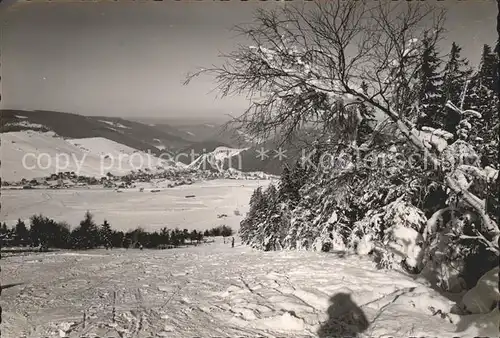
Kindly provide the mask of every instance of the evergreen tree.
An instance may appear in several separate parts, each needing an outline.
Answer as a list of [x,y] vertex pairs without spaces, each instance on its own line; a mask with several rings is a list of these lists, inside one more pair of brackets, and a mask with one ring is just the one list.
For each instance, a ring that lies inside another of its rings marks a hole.
[[88,210],[85,214],[84,220],[81,221],[79,226],[71,233],[72,243],[75,248],[86,249],[95,248],[99,243],[99,230],[96,224],[93,219],[93,216]]
[[185,244],[187,239],[190,237],[189,230],[187,229],[183,229],[182,234],[182,244]]
[[138,227],[130,233],[131,243],[133,247],[138,247],[141,245],[148,247],[149,245],[149,235],[142,227]]
[[199,243],[202,241],[204,236],[202,232],[200,231],[199,231],[196,239],[198,242]]
[[71,237],[70,225],[65,222],[56,222],[50,219],[50,223],[53,230],[53,235],[49,242],[49,246],[59,248],[70,249]]
[[69,225],[65,223],[59,223],[41,215],[33,215],[30,219],[30,226],[29,235],[32,244],[36,246],[40,245],[40,250],[45,250],[50,247],[63,248],[69,248],[70,234]]
[[1,225],[0,230],[0,235],[6,236],[9,232],[7,225],[4,221]]
[[481,60],[478,71],[473,77],[470,83],[469,93],[464,108],[478,111],[483,116],[479,119],[475,119],[471,121],[472,126],[469,141],[476,144],[482,158],[483,166],[489,165],[498,168],[498,162],[497,157],[499,142],[499,121],[498,110],[499,102],[498,91],[496,90],[498,79],[498,59],[497,55],[493,54],[490,47],[485,45],[483,49]]
[[157,231],[154,232],[150,234],[149,244],[148,248],[157,248],[161,245],[163,244],[162,241],[162,239],[160,233]]
[[182,235],[181,231],[177,228],[173,230],[170,235],[170,240],[172,245],[177,246],[181,245],[182,241]]
[[283,169],[280,179],[279,192],[280,197],[286,200],[290,200],[291,203],[295,203],[298,199],[298,192],[292,180],[292,174],[289,169],[286,165]]
[[[307,164],[302,161],[297,161],[295,165],[291,171],[288,167],[285,167],[281,176],[278,190],[275,192],[277,193],[276,200],[289,203],[291,206],[295,206],[299,203],[300,199],[300,190],[305,183],[308,175],[308,169],[313,170],[311,169],[319,164],[314,162],[316,158],[312,158],[312,163]],[[315,155],[319,154],[318,151]]]
[[107,220],[104,220],[103,224],[100,226],[99,231],[100,244],[104,245],[107,248],[112,246],[112,232],[113,232],[110,225]]
[[44,246],[48,241],[49,235],[47,227],[48,221],[49,220],[41,215],[33,215],[30,219],[30,232],[29,234],[31,242],[35,247],[39,245]]
[[259,231],[263,241],[263,249],[267,251],[270,250],[280,250],[282,247],[282,236],[285,229],[283,219],[282,206],[285,205],[280,198],[279,191],[272,183],[264,193],[267,205],[264,222],[265,224]]
[[485,44],[483,48],[481,60],[481,64],[478,73],[481,85],[485,86],[489,90],[497,92],[498,80],[498,56],[494,53],[489,45]]
[[192,230],[189,237],[191,243],[192,243],[198,239],[198,232],[196,230]]
[[16,245],[18,245],[25,244],[29,239],[29,231],[25,223],[20,219],[18,219],[14,229],[14,233]]
[[129,231],[123,235],[122,240],[121,246],[124,248],[130,248],[133,243],[132,238],[133,232]]
[[[492,52],[491,47],[484,45],[482,52],[479,68],[471,83],[470,93],[465,108],[475,110],[481,113],[481,119],[472,119],[470,136],[468,141],[475,145],[481,157],[481,167],[489,166],[499,169],[499,160],[498,149],[500,145],[500,131],[499,104],[500,106],[498,87],[499,76],[498,55]],[[485,190],[485,197],[487,213],[498,219],[499,211],[499,204],[500,178],[493,182],[491,182]]]
[[254,190],[250,199],[250,214],[253,210],[257,209],[262,201],[263,197],[263,193],[262,188],[260,185],[258,188]]
[[467,59],[461,57],[460,54],[462,49],[453,41],[448,61],[444,68],[443,82],[442,85],[443,103],[449,100],[459,107],[463,90],[466,82],[472,76],[472,70],[469,66],[469,63]]
[[166,228],[164,233],[162,229],[162,236],[165,243],[165,244],[169,244],[171,240],[170,237],[170,230],[169,232]]
[[123,247],[123,245],[124,233],[121,231],[112,231],[111,240],[111,246],[119,248],[119,247]]
[[455,134],[457,126],[460,121],[461,117],[459,113],[445,107],[446,102],[450,101],[457,106],[461,106],[461,101],[468,82],[472,74],[472,71],[468,65],[468,61],[460,56],[461,48],[453,41],[448,61],[444,67],[444,71],[442,87],[442,99],[441,108],[443,112],[442,116],[443,120],[438,122],[444,126],[444,129],[449,132]]
[[264,214],[266,211],[266,202],[262,187],[258,187],[252,194],[249,204],[249,211],[244,219],[241,221],[239,233],[242,240],[246,242],[253,237],[258,224],[260,219],[265,219]]
[[165,227],[161,229],[160,234],[160,244],[162,244],[166,245],[170,244],[171,239],[170,238],[170,234],[167,228]]
[[225,225],[224,224],[221,228],[221,235],[224,237],[228,237],[233,235],[233,230],[229,227]]
[[423,47],[421,58],[421,63],[419,71],[417,75],[418,81],[417,103],[420,110],[420,114],[417,120],[417,127],[426,126],[437,128],[442,128],[444,119],[441,113],[442,94],[440,88],[442,79],[439,73],[439,69],[441,65],[441,61],[435,48],[428,36],[424,36],[422,43]]

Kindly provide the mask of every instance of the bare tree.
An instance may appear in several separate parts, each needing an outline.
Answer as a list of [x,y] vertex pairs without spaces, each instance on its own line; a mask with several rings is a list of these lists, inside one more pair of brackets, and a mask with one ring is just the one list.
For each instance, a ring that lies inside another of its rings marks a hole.
[[249,108],[234,122],[257,138],[268,137],[272,132],[285,140],[306,125],[320,129],[334,139],[352,144],[353,136],[360,121],[365,118],[359,104],[369,105],[379,114],[385,116],[414,147],[423,153],[426,160],[432,164],[432,170],[439,172],[443,183],[466,202],[482,219],[483,228],[477,237],[493,251],[499,253],[497,240],[500,232],[497,223],[487,214],[484,202],[470,192],[456,179],[455,169],[444,169],[442,156],[422,140],[411,121],[412,115],[420,109],[415,98],[415,76],[420,66],[419,54],[425,38],[427,45],[435,46],[442,37],[445,12],[429,5],[384,1],[317,1],[311,8],[288,6],[273,10],[258,10],[252,24],[235,29],[252,42],[251,47],[241,46],[235,51],[223,56],[226,61],[222,66],[214,66],[189,75],[186,84],[194,77],[205,73],[214,76],[222,96],[246,94],[251,102]]

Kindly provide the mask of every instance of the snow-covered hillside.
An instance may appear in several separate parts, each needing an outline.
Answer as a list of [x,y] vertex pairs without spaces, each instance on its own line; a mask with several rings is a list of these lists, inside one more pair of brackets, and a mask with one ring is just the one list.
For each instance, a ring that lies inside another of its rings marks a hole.
[[161,146],[170,151],[182,149],[192,142],[182,138],[182,132],[167,125],[162,128],[153,127],[126,119],[120,118],[97,116],[86,116],[70,113],[51,111],[31,111],[7,109],[1,111],[2,117],[0,127],[2,133],[25,131],[52,131],[66,139],[94,138],[98,137],[105,138],[141,151],[150,151],[157,155],[161,154],[157,146]]
[[13,285],[2,292],[2,334],[8,337],[222,337],[347,337],[359,332],[359,337],[451,337],[498,336],[499,310],[484,315],[462,316],[450,314],[452,302],[423,284],[395,271],[378,271],[369,260],[354,256],[344,256],[333,253],[301,252],[269,252],[255,251],[236,242],[235,249],[218,238],[215,243],[190,248],[169,250],[130,250],[121,249],[74,252],[48,253],[2,258],[3,285]]
[[112,164],[113,160],[118,162],[120,157],[123,159],[122,162],[126,162],[132,169],[144,168],[157,169],[168,167],[184,166],[183,164],[175,162],[167,157],[161,159],[147,153],[140,151],[119,143],[100,137],[96,138],[74,139],[67,140],[70,143],[91,154],[97,154],[100,156],[110,156],[108,163]]
[[217,147],[214,151],[201,155],[192,162],[190,163],[188,167],[194,169],[210,170],[223,171],[227,167],[236,169],[240,169],[239,166],[241,166],[241,159],[237,156],[242,152],[248,149],[247,148],[239,149],[235,148],[223,147]]
[[15,116],[19,119],[21,119],[21,121],[17,122],[6,123],[5,126],[8,127],[22,127],[33,130],[43,130],[41,131],[47,130],[47,127],[41,124],[33,123],[28,122],[23,119],[27,118],[23,116]]
[[58,136],[53,132],[41,132],[30,130],[2,133],[1,138],[2,144],[1,149],[2,171],[2,179],[6,181],[18,181],[23,178],[28,179],[48,176],[54,173],[68,171],[74,171],[77,175],[102,177],[109,172],[115,175],[123,175],[128,173],[132,170],[150,168],[151,170],[181,166],[182,164],[174,163],[166,159],[162,160],[148,154],[110,140],[101,137],[81,139],[64,139]]
[[113,127],[118,128],[126,129],[130,129],[131,128],[123,125],[123,124],[111,121],[101,120],[99,120],[99,121],[107,124]]

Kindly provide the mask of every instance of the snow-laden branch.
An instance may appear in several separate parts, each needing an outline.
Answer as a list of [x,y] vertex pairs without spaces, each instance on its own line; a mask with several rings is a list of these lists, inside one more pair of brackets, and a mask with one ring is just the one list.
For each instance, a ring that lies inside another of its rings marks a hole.
[[[387,117],[416,149],[423,153],[426,161],[432,165],[432,169],[447,187],[466,202],[481,218],[489,238],[500,234],[498,226],[488,215],[483,201],[468,190],[464,177],[477,174],[471,168],[451,169],[446,167],[445,156],[452,135],[442,130],[417,129],[405,116],[415,102],[415,75],[420,69],[419,53],[424,43],[415,36],[426,36],[425,44],[432,46],[437,44],[443,31],[444,13],[431,6],[408,4],[401,5],[382,2],[352,1],[325,1],[316,3],[316,9],[306,13],[292,5],[279,11],[258,11],[255,26],[239,30],[252,41],[252,47],[243,46],[237,51],[225,56],[228,62],[223,66],[202,71],[214,74],[222,95],[247,94],[252,103],[238,121],[248,134],[263,136],[273,129],[280,130],[286,137],[301,126],[313,122],[321,125],[325,133],[337,133],[339,138],[351,137],[356,109],[350,110],[346,106],[368,105]],[[464,142],[470,129],[469,118],[482,118],[479,112],[472,110],[462,110],[449,101],[445,106],[459,113],[462,119],[459,131]]]

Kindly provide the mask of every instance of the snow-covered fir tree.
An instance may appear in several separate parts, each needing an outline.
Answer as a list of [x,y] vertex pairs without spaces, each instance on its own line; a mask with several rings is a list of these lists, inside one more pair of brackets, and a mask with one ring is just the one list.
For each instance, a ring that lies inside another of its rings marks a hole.
[[88,211],[86,211],[84,219],[80,223],[78,227],[74,229],[71,233],[71,238],[72,244],[74,248],[87,249],[94,248],[99,245],[99,229],[97,225],[94,220],[93,215]]
[[498,87],[498,57],[492,51],[490,46],[484,45],[478,71],[474,75],[470,82],[467,97],[465,104],[465,108],[474,110],[481,113],[481,118],[472,120],[471,123],[470,141],[475,143],[482,158],[483,164],[498,168],[498,158],[497,156],[499,143],[499,119],[498,112],[499,106]]
[[[484,45],[482,51],[481,60],[477,71],[470,83],[470,93],[467,97],[465,107],[480,112],[481,117],[470,120],[470,125],[465,126],[470,130],[468,134],[470,143],[474,144],[480,158],[482,167],[492,168],[498,170],[499,168],[499,159],[498,155],[500,132],[500,116],[499,118],[500,105],[498,85],[499,81],[498,64],[499,60],[498,55],[494,53],[489,45]],[[500,180],[498,179],[489,183],[484,187],[483,193],[487,210],[492,215],[497,218],[500,213],[500,202],[499,198],[500,190]]]
[[112,241],[113,229],[112,231],[111,226],[107,220],[104,220],[103,224],[101,224],[98,230],[99,232],[99,242],[106,247],[110,247],[112,245]]
[[419,114],[417,121],[417,126],[427,126],[435,128],[444,128],[444,118],[442,115],[442,92],[441,88],[442,80],[442,76],[440,72],[441,63],[442,63],[435,46],[431,41],[431,36],[424,36],[422,43],[422,47],[420,68],[417,74],[418,79],[417,90],[417,102]]
[[463,97],[465,99],[468,83],[470,80],[472,74],[472,70],[469,66],[469,62],[460,55],[462,48],[453,41],[448,60],[443,71],[442,95],[441,110],[445,110],[441,115],[444,121],[440,121],[446,131],[454,134],[460,120],[460,115],[456,112],[445,107],[446,101],[451,101],[457,105],[461,105]]

